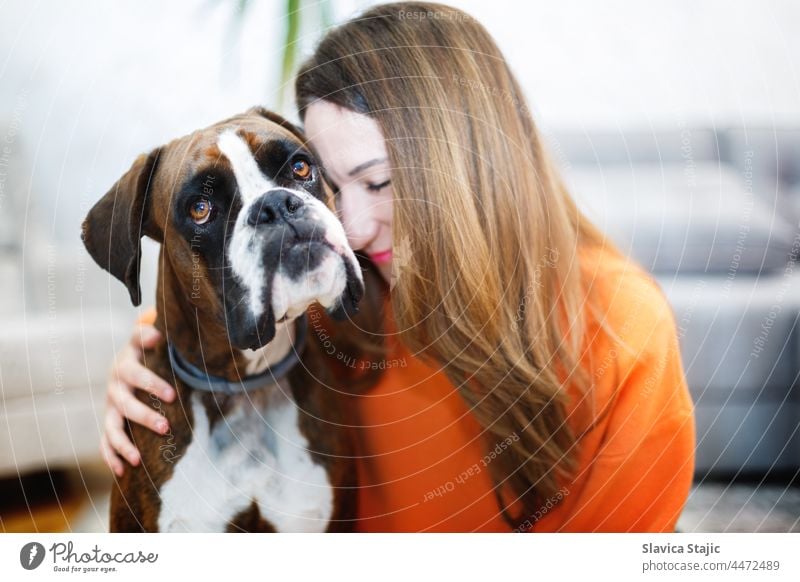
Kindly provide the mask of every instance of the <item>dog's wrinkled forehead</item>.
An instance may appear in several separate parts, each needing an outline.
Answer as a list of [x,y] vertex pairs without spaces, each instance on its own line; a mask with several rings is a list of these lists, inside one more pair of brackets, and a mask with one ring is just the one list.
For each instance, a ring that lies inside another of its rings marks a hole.
[[302,153],[311,158],[310,152],[299,135],[280,125],[262,117],[248,115],[231,118],[173,141],[162,149],[158,182],[176,192],[181,186],[198,174],[207,171],[230,174],[236,181],[242,195],[250,194],[248,187],[264,185],[256,183],[259,177],[277,174],[285,169],[286,162],[293,154]]

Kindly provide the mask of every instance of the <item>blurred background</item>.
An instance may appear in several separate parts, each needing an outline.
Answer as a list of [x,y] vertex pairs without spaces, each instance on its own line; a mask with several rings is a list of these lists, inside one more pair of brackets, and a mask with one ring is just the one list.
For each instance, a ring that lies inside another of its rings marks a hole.
[[[531,112],[550,144],[579,204],[626,252],[653,273],[675,310],[685,368],[697,411],[697,471],[695,487],[679,526],[682,531],[800,531],[800,387],[800,338],[797,323],[800,306],[800,40],[800,4],[790,1],[693,1],[530,2],[450,0],[482,22],[495,37],[525,89]],[[329,26],[348,18],[372,3],[358,0],[182,1],[7,1],[0,5],[0,486],[0,531],[103,531],[107,526],[109,474],[99,460],[106,379],[112,358],[126,340],[139,310],[153,304],[157,244],[144,240],[142,308],[131,307],[124,287],[99,269],[84,252],[79,235],[81,218],[141,152],[259,103],[294,118],[290,83],[294,69]]]

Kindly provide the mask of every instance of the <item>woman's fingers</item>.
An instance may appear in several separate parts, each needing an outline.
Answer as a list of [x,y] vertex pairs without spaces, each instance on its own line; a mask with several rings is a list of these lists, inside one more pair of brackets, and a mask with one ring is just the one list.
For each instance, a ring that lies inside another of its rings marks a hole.
[[109,396],[116,413],[159,434],[163,434],[167,432],[169,427],[167,419],[162,415],[136,398],[126,386],[119,384],[114,388],[109,391]]
[[155,345],[161,337],[157,329],[149,325],[139,325],[134,329],[129,342],[122,350],[114,361],[108,382],[107,407],[104,426],[105,430],[100,442],[100,451],[105,462],[118,477],[123,475],[125,467],[120,457],[127,459],[133,465],[140,463],[140,454],[125,432],[125,418],[163,435],[169,431],[169,425],[166,418],[136,398],[133,393],[136,387],[167,402],[171,402],[175,397],[175,391],[172,386],[141,363],[143,351]]
[[117,376],[111,378],[126,386],[129,393],[131,388],[138,388],[156,396],[167,402],[172,402],[175,396],[175,392],[172,386],[165,380],[141,364],[137,354],[134,350],[125,349],[117,362],[113,373]]
[[105,463],[113,472],[118,477],[122,477],[124,470],[124,466],[120,459],[114,451],[109,442],[106,434],[105,433],[101,436],[100,449],[101,455]]
[[139,456],[138,451],[133,444],[128,438],[123,429],[123,418],[115,408],[109,408],[106,414],[105,425],[105,436],[112,450],[118,454],[126,458],[131,465],[136,465],[139,460]]
[[143,349],[151,348],[156,344],[161,337],[160,333],[154,326],[146,324],[140,324],[135,327],[130,342],[131,344]]

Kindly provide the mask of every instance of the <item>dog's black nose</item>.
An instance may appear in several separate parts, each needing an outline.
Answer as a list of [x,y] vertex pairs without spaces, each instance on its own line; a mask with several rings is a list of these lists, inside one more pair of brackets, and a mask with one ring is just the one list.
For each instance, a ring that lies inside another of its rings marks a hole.
[[274,224],[284,221],[287,222],[294,220],[295,216],[298,211],[304,204],[302,199],[298,196],[290,191],[282,189],[272,190],[264,194],[252,204],[247,221],[250,226]]

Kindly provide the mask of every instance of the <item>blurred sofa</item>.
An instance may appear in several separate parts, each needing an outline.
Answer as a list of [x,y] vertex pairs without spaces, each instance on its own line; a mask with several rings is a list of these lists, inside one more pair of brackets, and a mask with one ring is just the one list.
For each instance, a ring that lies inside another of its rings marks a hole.
[[[5,161],[0,208],[0,375],[0,478],[42,469],[55,469],[98,460],[107,376],[113,356],[127,338],[135,315],[124,288],[97,267],[83,250],[77,229],[73,240],[59,241],[52,238],[53,213],[39,203],[39,198],[31,191],[30,162],[22,155],[23,145],[18,140],[9,159]],[[1,119],[0,135],[9,135]]]
[[580,207],[630,256],[650,271],[665,293],[675,312],[685,372],[695,405],[697,436],[696,474],[729,476],[796,472],[800,466],[800,389],[800,340],[796,323],[800,309],[800,227],[800,129],[699,130],[679,127],[669,131],[626,131],[603,133],[562,133],[548,138]]

